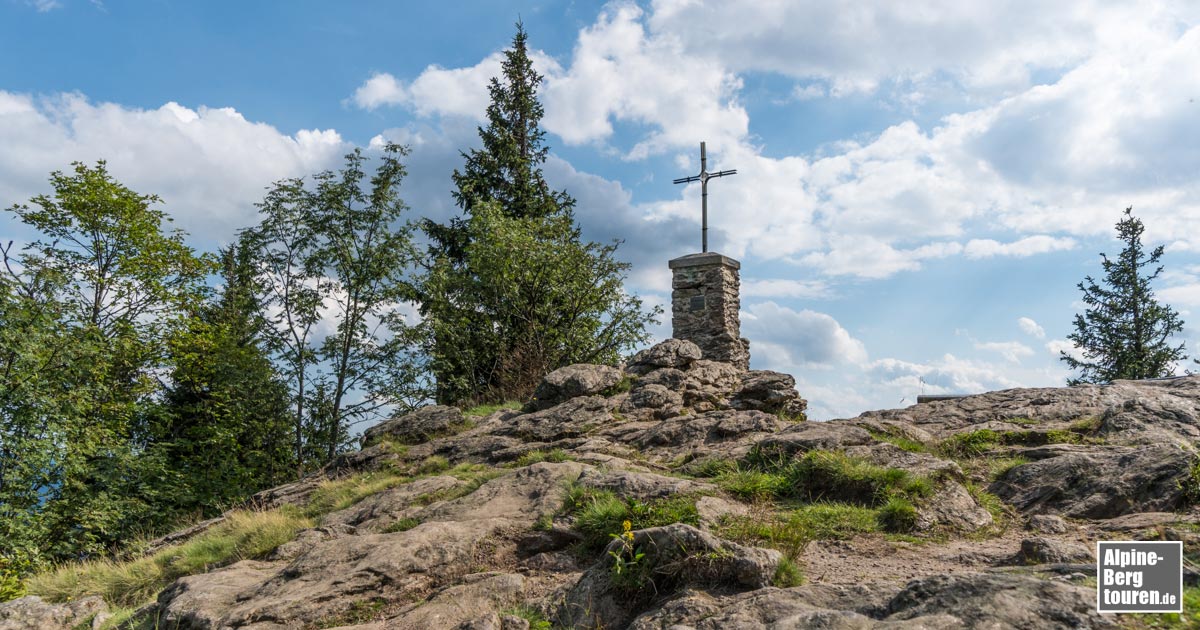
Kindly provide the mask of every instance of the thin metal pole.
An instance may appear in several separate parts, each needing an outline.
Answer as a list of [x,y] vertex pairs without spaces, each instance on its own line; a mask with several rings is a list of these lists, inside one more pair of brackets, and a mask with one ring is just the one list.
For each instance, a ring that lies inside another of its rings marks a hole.
[[706,153],[705,144],[702,140],[700,144],[701,158],[701,170],[700,177],[702,184],[702,253],[707,253],[707,186]]

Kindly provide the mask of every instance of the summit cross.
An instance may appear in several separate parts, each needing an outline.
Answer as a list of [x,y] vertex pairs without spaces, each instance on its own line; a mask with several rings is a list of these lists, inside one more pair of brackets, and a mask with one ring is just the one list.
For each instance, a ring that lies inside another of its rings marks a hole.
[[696,181],[700,181],[702,185],[702,252],[707,253],[707,198],[708,194],[707,189],[707,183],[709,179],[719,177],[738,174],[736,169],[730,170],[720,171],[712,173],[707,172],[706,155],[705,142],[700,142],[701,170],[698,175],[674,179],[673,184],[689,183]]

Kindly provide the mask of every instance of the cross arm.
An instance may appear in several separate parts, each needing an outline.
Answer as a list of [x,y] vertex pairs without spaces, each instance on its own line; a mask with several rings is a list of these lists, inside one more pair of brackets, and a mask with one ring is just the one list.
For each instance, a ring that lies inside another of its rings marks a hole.
[[700,176],[688,176],[690,177],[678,178],[672,181],[674,184],[687,183],[701,180]]
[[732,170],[728,170],[716,172],[709,175],[709,177],[719,177],[729,175],[733,175],[737,174],[737,170],[733,168]]

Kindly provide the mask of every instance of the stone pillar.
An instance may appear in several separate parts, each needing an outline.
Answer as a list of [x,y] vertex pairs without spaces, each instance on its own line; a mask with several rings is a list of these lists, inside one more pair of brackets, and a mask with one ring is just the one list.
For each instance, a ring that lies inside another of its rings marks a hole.
[[739,369],[747,370],[749,363],[748,341],[740,337],[739,304],[739,262],[718,253],[710,252],[686,255],[668,262],[673,274],[672,289],[672,337],[695,343],[702,350],[702,358],[732,364]]

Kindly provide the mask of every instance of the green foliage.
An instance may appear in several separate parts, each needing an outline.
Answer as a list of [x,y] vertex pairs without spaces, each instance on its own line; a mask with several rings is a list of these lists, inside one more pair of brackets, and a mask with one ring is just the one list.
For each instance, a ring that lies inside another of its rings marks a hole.
[[624,374],[618,382],[607,388],[601,391],[599,395],[606,397],[614,396],[623,393],[629,392],[637,379],[637,375]]
[[1082,358],[1076,358],[1063,351],[1060,357],[1072,370],[1079,370],[1079,376],[1068,380],[1069,384],[1110,382],[1117,379],[1139,379],[1170,376],[1175,362],[1185,360],[1185,344],[1171,345],[1168,341],[1172,335],[1182,332],[1183,322],[1171,307],[1158,302],[1150,285],[1164,269],[1159,263],[1165,248],[1160,245],[1147,254],[1141,243],[1144,227],[1141,220],[1132,216],[1130,207],[1125,210],[1125,216],[1116,225],[1118,238],[1125,246],[1115,261],[1101,253],[1101,263],[1105,274],[1101,285],[1089,275],[1078,284],[1086,309],[1085,313],[1076,315],[1074,321],[1075,331],[1067,336],[1082,352]]
[[1200,457],[1196,457],[1189,468],[1189,474],[1182,482],[1182,486],[1184,501],[1189,505],[1195,505],[1200,504]]
[[123,562],[105,559],[71,563],[52,571],[35,575],[28,582],[29,592],[55,602],[69,601],[89,594],[99,594],[113,606],[139,606],[179,577],[206,571],[244,559],[260,557],[294,538],[298,531],[313,525],[308,519],[287,511],[273,510],[261,512],[234,512],[223,522],[181,544],[160,550],[152,555]]
[[213,516],[228,505],[265,488],[286,482],[294,472],[295,460],[287,440],[290,424],[288,393],[268,354],[269,325],[262,316],[262,288],[255,277],[254,261],[247,247],[234,246],[220,253],[222,290],[217,299],[204,305],[167,344],[172,368],[159,426],[154,431],[154,446],[163,449],[181,484],[174,489],[175,511]]
[[22,578],[23,572],[19,571],[16,567],[10,566],[10,561],[0,557],[0,602],[4,602],[24,596],[25,592],[25,587]]
[[895,533],[906,533],[915,530],[917,523],[917,510],[907,498],[897,496],[889,499],[887,503],[879,509],[878,518],[880,527],[887,531]]
[[629,520],[634,530],[680,523],[698,525],[700,520],[693,497],[679,496],[643,502],[632,498],[623,500],[610,491],[590,489],[577,484],[569,486],[562,513],[574,517],[574,527],[584,536],[583,547],[589,550],[599,550],[608,543],[613,532],[623,531],[622,524]]
[[780,560],[772,577],[772,586],[779,588],[789,588],[802,585],[805,581],[804,574],[798,565],[792,559],[784,557]]
[[611,533],[610,537],[618,542],[617,548],[608,550],[608,554],[613,560],[610,570],[610,578],[613,585],[619,589],[630,591],[640,590],[647,582],[649,578],[649,568],[647,564],[642,562],[646,555],[643,549],[634,545],[635,535],[632,531],[632,521],[624,520],[620,533]]
[[625,294],[622,284],[629,265],[614,259],[616,244],[606,246],[581,241],[570,216],[558,215],[542,218],[512,218],[493,202],[477,206],[465,227],[471,236],[461,265],[444,256],[435,259],[423,281],[423,312],[432,330],[431,367],[437,378],[439,402],[527,400],[542,377],[551,370],[574,363],[616,363],[621,354],[646,338],[645,328],[654,316],[643,312],[641,299]]
[[1139,627],[1168,630],[1195,630],[1200,629],[1200,586],[1185,586],[1182,595],[1182,613],[1130,614],[1130,618],[1140,623]]
[[994,480],[1001,478],[1011,470],[1016,467],[1031,462],[1027,457],[1009,457],[990,459],[987,461],[988,471],[988,480]]
[[9,210],[38,235],[25,248],[0,247],[5,269],[0,275],[0,555],[11,571],[24,573],[47,561],[87,556],[103,552],[143,529],[160,527],[175,517],[172,492],[181,473],[154,443],[163,388],[159,378],[168,361],[167,343],[205,294],[203,282],[212,261],[186,247],[182,232],[166,230],[169,220],[153,195],[140,195],[112,179],[102,161],[94,169],[77,162],[71,175],[56,171],[49,178],[53,191]]
[[[275,343],[281,361],[286,365],[293,406],[293,446],[301,470],[314,458],[314,465],[329,461],[349,444],[348,426],[374,419],[391,407],[410,409],[427,397],[419,348],[422,329],[408,325],[397,305],[416,297],[405,274],[417,263],[409,229],[399,222],[406,207],[398,194],[406,170],[400,159],[408,153],[405,147],[388,143],[379,159],[378,168],[365,185],[365,159],[358,149],[346,156],[342,171],[316,173],[309,187],[302,178],[276,182],[259,205],[262,222],[242,235],[258,256],[261,284],[268,289],[268,304],[275,313]],[[323,313],[335,320],[334,332],[317,341],[313,330]]]
[[564,192],[551,191],[540,171],[548,152],[539,123],[544,112],[536,94],[543,78],[535,72],[528,54],[526,33],[519,23],[511,47],[505,51],[501,78],[492,78],[486,126],[479,129],[481,147],[464,154],[464,169],[454,173],[455,199],[465,214],[445,225],[427,221],[421,226],[430,239],[429,273],[421,280],[421,312],[430,327],[428,347],[438,402],[475,404],[509,399],[528,400],[540,378],[551,370],[576,362],[615,364],[623,353],[647,338],[646,327],[659,311],[643,312],[641,300],[624,292],[621,285],[630,266],[613,258],[618,244],[604,245],[582,241],[571,211],[575,201]]

